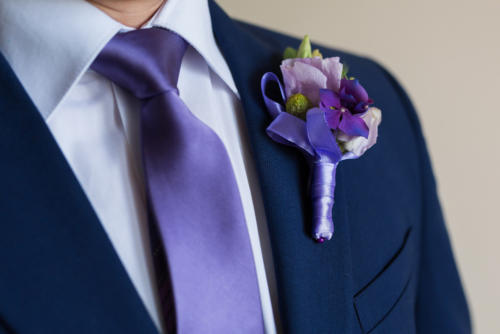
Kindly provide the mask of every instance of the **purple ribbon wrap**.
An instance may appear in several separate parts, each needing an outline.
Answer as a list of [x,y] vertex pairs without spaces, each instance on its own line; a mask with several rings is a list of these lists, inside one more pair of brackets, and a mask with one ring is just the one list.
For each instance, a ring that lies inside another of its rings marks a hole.
[[[350,151],[343,155],[338,145],[334,134],[328,125],[325,116],[325,112],[318,108],[308,109],[305,121],[286,112],[284,106],[286,98],[282,84],[274,73],[269,72],[264,74],[261,80],[261,89],[266,107],[273,120],[266,130],[267,134],[276,142],[300,149],[307,159],[311,167],[310,195],[313,207],[312,228],[312,237],[319,242],[332,239],[334,231],[334,225],[332,217],[334,197],[336,168],[341,160],[356,158]],[[276,101],[266,95],[266,87],[271,83],[276,83],[279,87],[282,101]]]

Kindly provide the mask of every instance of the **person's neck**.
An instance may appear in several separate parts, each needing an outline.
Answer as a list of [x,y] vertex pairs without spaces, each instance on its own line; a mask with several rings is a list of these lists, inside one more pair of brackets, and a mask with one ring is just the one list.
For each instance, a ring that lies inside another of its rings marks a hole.
[[139,28],[149,20],[166,0],[86,0],[90,3],[101,10],[115,20],[129,27]]

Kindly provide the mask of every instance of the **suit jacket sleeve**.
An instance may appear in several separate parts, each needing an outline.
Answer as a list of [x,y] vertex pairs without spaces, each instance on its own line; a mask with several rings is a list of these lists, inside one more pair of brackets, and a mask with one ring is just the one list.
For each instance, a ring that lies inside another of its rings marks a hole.
[[417,141],[421,167],[422,199],[422,220],[420,226],[420,246],[416,308],[416,325],[418,333],[471,333],[471,325],[468,307],[454,258],[437,193],[436,184],[429,156],[418,117],[412,104],[404,90],[387,70],[382,69],[397,91],[409,114]]

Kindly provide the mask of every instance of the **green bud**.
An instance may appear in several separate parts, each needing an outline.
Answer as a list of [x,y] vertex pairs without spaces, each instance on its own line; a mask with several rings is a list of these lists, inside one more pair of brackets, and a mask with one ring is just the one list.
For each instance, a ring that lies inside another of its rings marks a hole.
[[341,77],[342,79],[346,79],[348,78],[347,75],[349,70],[349,66],[347,64],[343,63],[342,71],[342,75]]
[[284,51],[283,56],[284,59],[295,58],[297,57],[297,50],[291,47],[287,47]]
[[311,58],[312,56],[311,46],[309,36],[305,34],[304,38],[301,43],[297,52],[297,58]]
[[305,95],[298,93],[297,93],[288,98],[287,102],[286,103],[286,111],[291,114],[295,116],[305,120],[306,118],[306,114],[310,107],[311,107],[311,103],[310,102]]
[[318,57],[322,59],[323,59],[323,56],[319,50],[320,49],[314,49],[312,53],[312,57]]

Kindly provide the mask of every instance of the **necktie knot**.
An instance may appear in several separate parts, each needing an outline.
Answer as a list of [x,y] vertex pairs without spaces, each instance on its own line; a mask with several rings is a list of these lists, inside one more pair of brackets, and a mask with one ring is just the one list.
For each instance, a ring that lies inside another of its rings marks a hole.
[[92,69],[106,77],[116,84],[129,91],[139,99],[146,99],[167,91],[177,91],[177,83],[182,59],[187,47],[187,42],[181,37],[172,31],[160,28],[152,28],[148,29],[141,29],[115,35],[98,56],[91,66]]

